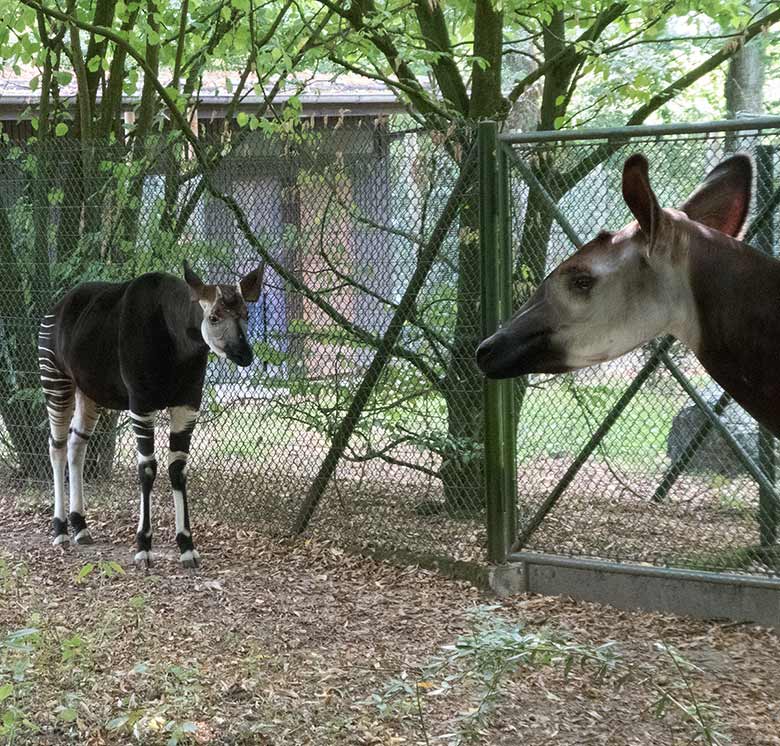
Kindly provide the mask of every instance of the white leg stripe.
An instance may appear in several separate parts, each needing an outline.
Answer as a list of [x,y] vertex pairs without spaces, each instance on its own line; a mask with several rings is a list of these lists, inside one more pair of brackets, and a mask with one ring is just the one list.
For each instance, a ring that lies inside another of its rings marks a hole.
[[[138,533],[143,533],[144,515],[144,502],[143,495],[141,495],[140,498],[139,520],[138,527]],[[149,515],[149,527],[148,531],[143,535],[147,536],[152,536],[151,518]],[[151,495],[150,497],[150,508],[151,506]]]
[[145,424],[153,424],[155,419],[155,414],[140,415],[130,411],[129,414],[132,419],[137,422]]
[[[155,461],[155,454],[144,455],[137,451],[137,460],[138,464],[143,464]],[[146,437],[148,436],[143,436]]]
[[191,535],[190,531],[184,529],[184,497],[182,492],[174,489],[173,492],[175,508],[175,520],[176,532],[177,534],[181,533],[187,536]]
[[171,433],[178,433],[192,428],[197,422],[199,415],[199,410],[183,406],[178,406],[169,408],[170,416],[170,429]]
[[55,537],[52,543],[54,547],[61,544],[70,544],[70,538],[68,534],[60,534],[56,537]]
[[169,451],[168,456],[168,463],[169,467],[173,462],[180,460],[188,461],[188,453],[181,451]]
[[137,563],[146,563],[151,564],[153,557],[152,552],[143,550],[136,553],[133,560]]

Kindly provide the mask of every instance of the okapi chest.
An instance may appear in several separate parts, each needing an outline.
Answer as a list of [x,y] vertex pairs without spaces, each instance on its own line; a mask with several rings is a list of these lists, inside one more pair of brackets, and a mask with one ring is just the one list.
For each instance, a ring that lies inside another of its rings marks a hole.
[[[84,515],[83,470],[86,445],[96,426],[100,407],[129,411],[136,438],[141,496],[136,561],[148,565],[151,561],[150,497],[157,470],[154,443],[155,412],[166,407],[170,415],[168,467],[176,510],[176,539],[184,567],[196,567],[200,561],[192,540],[188,514],[185,470],[192,433],[197,422],[209,349],[243,367],[251,363],[254,354],[247,338],[247,303],[258,300],[265,270],[262,265],[234,285],[207,285],[184,263],[184,280],[165,273],[149,273],[125,283],[87,282],[70,290],[41,322],[39,337],[39,369],[50,425],[50,453],[54,482],[54,545],[69,543],[68,522],[78,543],[92,543]],[[65,466],[69,472],[69,514],[65,509]]]

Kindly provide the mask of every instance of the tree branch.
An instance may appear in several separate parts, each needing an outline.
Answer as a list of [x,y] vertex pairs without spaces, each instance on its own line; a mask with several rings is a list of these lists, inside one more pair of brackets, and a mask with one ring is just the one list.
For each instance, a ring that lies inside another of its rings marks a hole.
[[[626,126],[642,124],[647,117],[659,109],[674,97],[726,61],[758,34],[763,33],[780,20],[780,8],[772,13],[746,27],[740,37],[731,40],[720,50],[695,68],[679,78],[638,108],[626,121]],[[602,145],[574,167],[553,181],[555,185],[551,190],[551,197],[558,200],[622,145],[621,141],[613,141]]]
[[596,41],[610,24],[623,14],[629,4],[622,2],[611,4],[598,15],[591,26],[580,34],[575,41],[567,45],[537,68],[515,84],[507,97],[510,103],[514,103],[529,87],[556,67],[573,68],[580,58],[588,57],[586,51],[578,51],[584,43]]
[[426,48],[438,55],[432,63],[433,73],[444,98],[463,116],[467,115],[469,107],[469,96],[459,70],[454,60],[452,45],[444,16],[442,3],[433,3],[428,0],[415,0],[415,11]]

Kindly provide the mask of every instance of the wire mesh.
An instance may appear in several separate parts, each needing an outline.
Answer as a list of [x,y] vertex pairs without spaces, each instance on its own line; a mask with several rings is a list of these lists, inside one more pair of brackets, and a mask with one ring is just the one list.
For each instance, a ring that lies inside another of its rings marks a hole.
[[[580,556],[711,570],[730,570],[772,575],[778,572],[777,496],[761,490],[724,439],[715,430],[662,363],[643,385],[526,543],[526,549]],[[622,162],[633,152],[642,151],[649,160],[651,181],[662,206],[676,207],[696,188],[708,171],[734,150],[747,151],[754,157],[756,172],[752,217],[776,195],[780,180],[780,133],[774,131],[655,136],[632,139],[529,143],[513,145],[514,163],[511,169],[513,251],[516,258],[514,295],[520,304],[551,269],[575,250],[535,184],[529,187],[529,170],[583,241],[604,229],[618,229],[633,219],[621,197]],[[657,348],[653,343],[611,363],[558,377],[531,376],[523,397],[518,426],[519,531],[522,536],[578,454]],[[775,484],[775,443],[740,406],[728,400],[691,353],[676,342],[668,353],[735,438]],[[764,216],[750,243],[776,256],[780,248],[780,239],[771,216]]]
[[[200,149],[209,166],[197,161],[190,145],[170,134],[140,143],[78,143],[65,138],[0,144],[0,300],[0,453],[6,478],[23,477],[27,497],[40,507],[50,504],[46,415],[36,370],[35,336],[39,320],[66,290],[87,279],[122,280],[159,269],[179,275],[185,257],[207,282],[234,282],[266,253],[270,261],[261,298],[250,310],[249,334],[257,359],[245,370],[218,359],[209,360],[200,421],[191,446],[189,483],[196,543],[199,515],[258,524],[275,534],[289,534],[338,431],[395,319],[403,321],[400,335],[361,409],[308,529],[335,541],[461,559],[484,558],[482,383],[472,357],[479,335],[478,195],[474,179],[462,175],[473,138],[470,132],[429,133],[401,129],[402,123],[357,118],[305,123],[287,132],[201,126]],[[135,444],[125,414],[105,413],[87,454],[87,498],[132,513],[137,503]],[[167,476],[159,474],[154,492],[156,526],[170,536],[173,530]],[[159,414],[156,439],[159,460],[167,443],[166,414]],[[421,286],[407,299],[414,278]]]

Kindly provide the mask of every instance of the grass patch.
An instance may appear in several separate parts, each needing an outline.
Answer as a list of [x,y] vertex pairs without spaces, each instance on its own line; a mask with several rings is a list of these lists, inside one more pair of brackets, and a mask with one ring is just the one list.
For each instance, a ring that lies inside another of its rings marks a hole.
[[[581,449],[615,404],[624,389],[624,385],[600,385],[588,386],[577,383],[574,390],[567,381],[547,383],[544,387],[529,389],[521,411],[518,433],[518,457],[521,461],[537,457],[542,454],[552,457],[572,455]],[[668,390],[646,388],[638,392],[629,406],[615,423],[603,442],[605,450],[610,456],[628,464],[641,465],[666,457],[666,441],[673,419],[685,401],[685,395],[670,396]],[[593,458],[601,458],[598,449]]]

